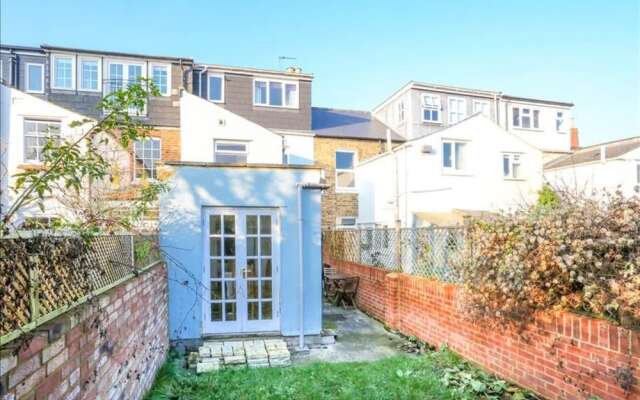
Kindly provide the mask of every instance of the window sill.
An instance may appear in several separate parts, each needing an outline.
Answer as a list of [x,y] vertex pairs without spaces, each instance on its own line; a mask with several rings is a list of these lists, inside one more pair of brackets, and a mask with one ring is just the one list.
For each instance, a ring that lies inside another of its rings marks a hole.
[[434,121],[422,120],[422,124],[440,125],[442,124],[442,121]]
[[25,93],[30,94],[43,94],[45,93],[43,89],[43,91],[33,91],[25,90]]
[[446,170],[445,170],[442,170],[442,175],[447,176],[469,177],[471,177],[475,176],[471,173],[467,171]]
[[513,126],[515,127],[511,127],[515,130],[527,132],[544,132],[544,130],[543,129],[535,128],[527,128],[517,127]]
[[96,94],[100,94],[102,91],[98,89],[78,89],[78,92],[89,93]]
[[521,182],[526,181],[526,178],[505,178],[507,177],[503,178],[506,181],[517,182]]
[[218,100],[208,99],[206,100],[212,103],[219,104],[223,104],[225,103],[224,100]]
[[278,109],[289,110],[300,110],[299,106],[293,106],[295,107],[289,106],[279,106],[275,105],[257,104],[253,104],[253,107],[256,108]]

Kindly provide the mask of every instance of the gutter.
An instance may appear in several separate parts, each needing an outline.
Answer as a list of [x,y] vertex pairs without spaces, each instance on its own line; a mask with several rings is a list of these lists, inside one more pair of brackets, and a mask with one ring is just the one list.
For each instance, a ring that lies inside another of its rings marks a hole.
[[303,235],[303,231],[302,194],[303,190],[324,190],[330,187],[327,185],[315,183],[297,183],[297,202],[298,236],[298,276],[299,318],[299,338],[298,351],[304,351],[308,349],[305,344],[304,337],[304,274]]

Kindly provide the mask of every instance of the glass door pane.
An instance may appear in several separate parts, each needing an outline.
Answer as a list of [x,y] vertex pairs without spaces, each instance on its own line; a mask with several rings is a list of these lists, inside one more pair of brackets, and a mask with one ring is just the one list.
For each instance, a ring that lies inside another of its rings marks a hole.
[[236,220],[235,215],[227,215],[215,214],[209,216],[209,251],[210,283],[211,321],[217,322],[230,321],[236,321],[237,317],[236,246]]
[[247,320],[251,321],[260,320],[269,320],[273,319],[273,276],[272,270],[273,242],[272,238],[273,232],[272,219],[271,215],[266,215],[246,214],[247,265],[247,269],[245,274],[247,291]]

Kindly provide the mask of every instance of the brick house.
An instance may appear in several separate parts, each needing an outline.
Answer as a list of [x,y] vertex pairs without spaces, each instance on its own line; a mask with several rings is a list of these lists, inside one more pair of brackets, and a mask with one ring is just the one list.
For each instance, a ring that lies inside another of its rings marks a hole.
[[389,129],[392,142],[396,144],[403,143],[404,139],[377,119],[372,118],[370,112],[362,111],[312,107],[312,129],[314,136],[314,158],[316,165],[322,167],[325,173],[326,183],[331,187],[324,191],[322,202],[322,228],[333,227],[347,227],[372,221],[358,221],[358,200],[357,179],[355,168],[358,162],[382,153],[386,150],[387,130]]

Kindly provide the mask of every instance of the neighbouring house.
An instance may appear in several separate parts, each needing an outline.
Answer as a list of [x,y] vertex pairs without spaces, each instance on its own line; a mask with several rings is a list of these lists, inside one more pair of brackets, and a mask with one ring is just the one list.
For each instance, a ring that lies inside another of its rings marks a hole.
[[455,123],[407,141],[389,152],[359,163],[355,168],[359,195],[359,222],[366,224],[394,227],[397,217],[403,227],[415,227],[435,225],[453,225],[461,222],[464,217],[513,208],[536,200],[538,191],[542,185],[543,156],[541,151],[518,136],[509,133],[483,114],[479,112]]
[[497,91],[489,91],[410,81],[372,110],[373,116],[392,128],[408,140],[417,138],[457,123],[476,113],[481,113],[504,129],[542,150],[546,161],[571,152],[572,139],[570,133],[573,124],[572,113],[573,103],[513,96]]
[[[405,141],[404,138],[368,113],[370,112],[329,108],[312,107],[312,127],[314,135],[314,158],[317,165],[323,168],[329,189],[323,193],[322,224],[323,228],[345,228],[356,227],[360,222],[358,215],[359,202],[357,165],[362,161],[380,154],[386,150],[388,133],[394,146]],[[381,181],[379,185],[386,185],[389,183]]]
[[577,149],[573,153],[548,162],[544,166],[544,178],[552,187],[563,190],[568,190],[573,193],[589,194],[604,190],[610,193],[620,190],[626,196],[630,196],[639,192],[640,188],[640,136],[615,141],[597,144]]

